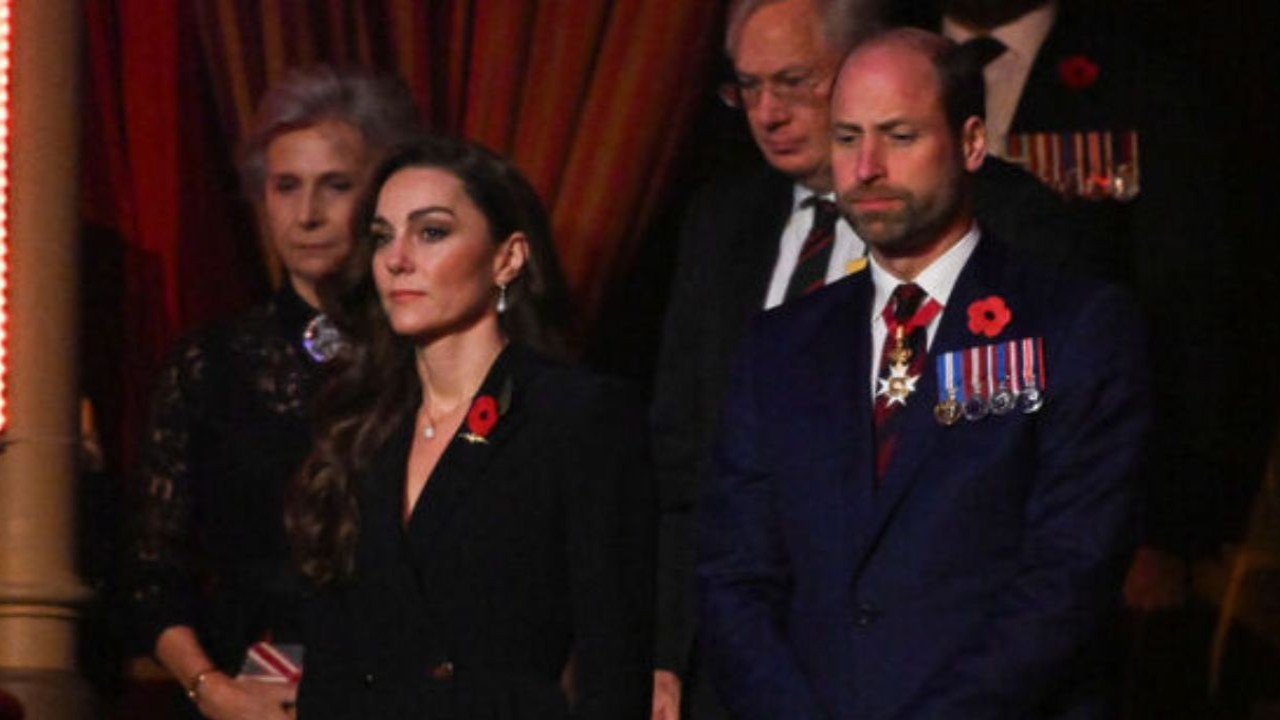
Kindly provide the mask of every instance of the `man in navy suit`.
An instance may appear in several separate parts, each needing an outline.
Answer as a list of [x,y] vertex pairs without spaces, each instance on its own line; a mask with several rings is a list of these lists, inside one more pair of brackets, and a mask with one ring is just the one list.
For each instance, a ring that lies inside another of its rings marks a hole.
[[845,61],[834,88],[832,169],[841,210],[870,248],[869,268],[757,317],[736,359],[709,480],[700,504],[699,618],[716,688],[738,718],[1086,718],[1106,715],[1093,657],[1132,549],[1134,483],[1147,424],[1147,393],[1139,316],[1122,294],[1105,285],[1077,280],[1022,259],[974,223],[973,178],[985,155],[982,76],[976,61],[939,36],[920,30],[894,30],[864,43]]
[[[835,201],[829,154],[830,88],[840,61],[856,42],[880,24],[875,5],[856,0],[733,0],[727,10],[725,50],[733,66],[733,80],[721,88],[723,99],[740,109],[760,157],[743,171],[716,177],[692,197],[681,231],[680,249],[654,383],[651,433],[661,504],[654,720],[677,720],[682,703],[693,720],[714,720],[725,716],[702,676],[694,628],[695,506],[727,385],[730,360],[753,314],[864,264],[865,244],[833,209],[819,214],[817,200]],[[976,187],[975,208],[984,223],[1054,262],[1076,266],[1076,243],[1057,196],[1019,168],[994,160],[985,163]],[[805,251],[825,217],[830,242]]]

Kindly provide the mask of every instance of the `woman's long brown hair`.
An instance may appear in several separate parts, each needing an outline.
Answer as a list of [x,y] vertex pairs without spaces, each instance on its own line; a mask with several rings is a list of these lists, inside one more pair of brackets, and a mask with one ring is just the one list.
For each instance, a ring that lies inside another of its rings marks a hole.
[[373,246],[368,234],[381,188],[392,175],[405,168],[427,167],[449,172],[460,180],[468,196],[485,217],[495,243],[521,231],[528,238],[529,257],[519,277],[507,287],[509,309],[499,317],[506,336],[554,358],[566,354],[562,335],[567,307],[563,280],[552,248],[546,212],[530,184],[508,161],[483,148],[465,141],[432,136],[422,138],[396,149],[378,166],[353,218],[354,248],[337,273],[320,287],[323,309],[349,342],[315,408],[315,448],[294,482],[286,507],[285,523],[302,574],[318,585],[328,585],[351,576],[360,527],[357,484],[380,448],[407,422],[421,402],[421,389],[414,365],[414,349],[410,340],[394,334],[381,308],[372,276]]

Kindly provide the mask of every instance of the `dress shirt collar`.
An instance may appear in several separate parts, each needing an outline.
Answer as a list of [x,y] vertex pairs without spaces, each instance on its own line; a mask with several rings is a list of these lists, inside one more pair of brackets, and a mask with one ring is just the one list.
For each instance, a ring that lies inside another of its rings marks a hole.
[[810,209],[802,207],[802,203],[811,197],[817,197],[835,202],[836,198],[834,192],[820,193],[814,191],[798,183],[793,184],[793,198],[792,213],[802,210]]
[[[945,308],[957,279],[980,239],[980,232],[975,222],[954,246],[936,259],[912,280],[926,292],[928,297],[934,299]],[[875,293],[873,305],[873,322],[880,317],[895,287],[902,282],[883,268],[871,256],[869,265]]]
[[[1007,49],[1021,64],[1030,65],[1051,29],[1057,14],[1057,4],[1056,0],[1030,11],[1010,22],[992,29],[987,34],[1003,43]],[[944,16],[942,23],[942,34],[958,43],[962,43],[982,33],[969,26],[962,24],[949,16]]]

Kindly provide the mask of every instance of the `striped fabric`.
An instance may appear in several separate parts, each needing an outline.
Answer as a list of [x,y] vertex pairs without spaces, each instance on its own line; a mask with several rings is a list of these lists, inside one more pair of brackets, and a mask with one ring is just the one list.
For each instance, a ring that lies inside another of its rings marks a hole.
[[530,179],[548,205],[563,266],[584,326],[589,328],[610,284],[619,277],[658,205],[676,153],[705,90],[703,71],[715,58],[718,4],[677,0],[529,0],[509,2],[395,0],[294,2],[287,0],[197,0],[196,24],[207,73],[212,80],[224,131],[237,138],[250,123],[256,99],[291,66],[310,63],[357,64],[393,72],[403,77],[433,127],[473,139],[511,157]]

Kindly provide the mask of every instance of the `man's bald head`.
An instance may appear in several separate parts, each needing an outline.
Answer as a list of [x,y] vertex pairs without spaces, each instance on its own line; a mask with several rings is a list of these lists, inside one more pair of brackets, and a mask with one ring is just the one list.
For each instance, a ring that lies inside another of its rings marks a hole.
[[880,32],[867,38],[856,47],[855,52],[886,45],[896,45],[913,51],[928,59],[934,70],[943,107],[952,130],[959,133],[969,116],[985,119],[985,83],[979,58],[968,49],[939,34],[917,28],[903,27]]

